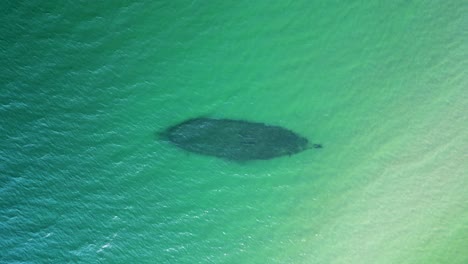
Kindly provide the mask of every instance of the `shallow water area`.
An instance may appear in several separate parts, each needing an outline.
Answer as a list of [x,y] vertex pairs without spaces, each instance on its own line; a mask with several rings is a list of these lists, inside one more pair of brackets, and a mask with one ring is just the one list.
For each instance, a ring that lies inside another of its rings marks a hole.
[[[175,1],[165,3],[146,1],[135,2],[89,3],[62,1],[6,1],[0,10],[0,60],[4,61],[0,77],[3,82],[0,107],[0,263],[394,263],[467,263],[468,213],[467,121],[466,104],[468,38],[465,33],[468,5],[463,1],[326,2],[298,1],[294,2],[246,1],[211,3]],[[185,152],[155,138],[154,134],[179,122],[201,116],[257,121],[289,129],[325,147],[270,159],[239,163]]]

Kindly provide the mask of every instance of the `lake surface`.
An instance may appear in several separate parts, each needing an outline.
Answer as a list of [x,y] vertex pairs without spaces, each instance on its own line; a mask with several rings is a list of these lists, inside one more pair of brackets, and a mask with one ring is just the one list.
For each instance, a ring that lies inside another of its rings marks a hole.
[[[468,113],[468,16],[467,1],[267,1],[117,1],[97,3],[82,1],[7,1],[1,3],[0,16],[0,117],[0,263],[391,263],[468,263]],[[238,163],[186,152],[156,138],[154,134],[181,121],[199,116],[245,120],[285,127],[324,147],[269,160]]]

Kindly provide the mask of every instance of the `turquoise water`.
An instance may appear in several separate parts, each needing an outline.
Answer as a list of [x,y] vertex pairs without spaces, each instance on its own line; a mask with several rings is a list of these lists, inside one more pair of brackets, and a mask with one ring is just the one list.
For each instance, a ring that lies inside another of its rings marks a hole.
[[[461,1],[358,1],[296,2],[246,1],[210,3],[191,1],[144,2],[120,1],[100,3],[69,1],[6,1],[0,5],[0,53],[1,69],[0,117],[0,263],[467,263],[468,225],[467,92],[468,4]],[[289,157],[240,164],[187,153],[155,138],[156,131],[197,116],[242,119],[283,126],[324,145],[323,149],[311,150]]]

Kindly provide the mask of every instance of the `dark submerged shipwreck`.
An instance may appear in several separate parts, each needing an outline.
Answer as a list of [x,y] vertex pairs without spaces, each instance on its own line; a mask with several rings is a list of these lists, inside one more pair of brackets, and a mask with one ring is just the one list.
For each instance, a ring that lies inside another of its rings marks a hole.
[[[200,154],[214,156],[225,159],[235,161],[264,160],[285,155],[291,155],[310,148],[307,138],[301,136],[290,130],[281,127],[259,123],[239,120],[223,119],[201,118],[196,118],[187,120],[168,128],[159,134],[162,139],[166,140],[183,149],[192,152]],[[311,148],[321,148],[321,144],[313,144]]]

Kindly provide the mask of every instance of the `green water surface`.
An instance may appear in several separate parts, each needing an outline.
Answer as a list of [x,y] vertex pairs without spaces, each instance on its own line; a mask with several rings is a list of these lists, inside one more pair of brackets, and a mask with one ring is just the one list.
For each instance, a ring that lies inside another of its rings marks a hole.
[[[463,1],[159,1],[7,1],[0,2],[0,263],[373,263],[468,263],[468,132],[468,62],[468,3]],[[185,152],[155,138],[157,132],[186,119],[200,116],[241,119],[286,127],[325,147],[285,157],[241,164]]]

